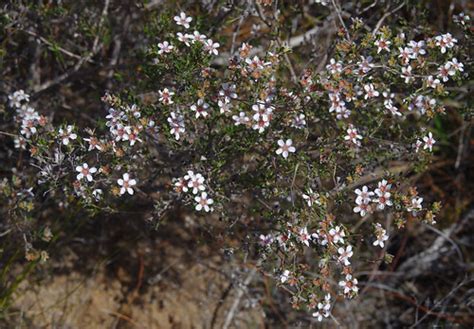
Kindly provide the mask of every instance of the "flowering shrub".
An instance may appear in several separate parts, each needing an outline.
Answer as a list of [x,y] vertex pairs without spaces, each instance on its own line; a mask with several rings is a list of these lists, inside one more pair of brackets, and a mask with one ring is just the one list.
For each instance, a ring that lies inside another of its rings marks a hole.
[[[8,97],[7,112],[13,127],[7,134],[13,138],[18,160],[30,164],[2,181],[2,199],[13,227],[19,223],[29,223],[15,228],[23,233],[27,260],[48,260],[47,252],[37,248],[41,240],[50,241],[54,235],[49,227],[40,228],[39,233],[29,228],[45,199],[52,207],[71,213],[83,207],[92,214],[114,212],[139,199],[152,200],[155,207],[150,221],[158,225],[166,214],[181,206],[197,213],[220,218],[231,229],[237,221],[249,223],[243,248],[255,258],[262,273],[273,278],[290,295],[293,306],[308,311],[319,321],[329,316],[336,296],[355,297],[360,289],[352,267],[360,249],[367,247],[386,250],[391,235],[409,221],[420,221],[435,225],[440,203],[429,204],[406,177],[407,173],[423,170],[436,150],[438,139],[431,128],[434,119],[446,112],[441,100],[449,96],[449,87],[463,79],[465,55],[461,46],[467,41],[449,34],[416,33],[409,29],[392,29],[383,26],[375,31],[366,31],[362,20],[356,18],[346,30],[342,29],[332,55],[324,69],[318,71],[317,64],[308,65],[296,82],[287,81],[292,64],[287,59],[291,49],[276,38],[262,54],[256,51],[259,45],[246,40],[232,52],[218,36],[210,37],[197,19],[184,12],[177,12],[149,26],[147,33],[153,37],[145,47],[136,86],[103,93],[104,119],[85,129],[72,122],[58,124],[40,112],[28,91],[12,89]],[[215,64],[221,53],[230,54],[225,67]],[[400,168],[394,165],[402,161],[411,165]],[[315,1],[321,5],[330,6],[331,1]],[[385,261],[390,262],[391,255],[385,253]],[[460,22],[468,24],[464,15]]]

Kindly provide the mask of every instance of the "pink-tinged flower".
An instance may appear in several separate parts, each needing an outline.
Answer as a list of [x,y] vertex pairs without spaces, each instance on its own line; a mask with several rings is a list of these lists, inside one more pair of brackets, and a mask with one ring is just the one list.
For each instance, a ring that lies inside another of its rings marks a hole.
[[309,235],[306,227],[299,229],[299,238],[300,242],[309,247],[309,245],[310,235]]
[[378,97],[380,94],[374,87],[372,83],[364,85],[364,89],[366,93],[364,97],[366,100],[371,98]]
[[378,48],[377,51],[377,53],[379,53],[383,50],[390,52],[389,45],[390,47],[391,43],[389,40],[385,40],[384,38],[380,38],[379,40],[375,41],[374,45]]
[[335,226],[337,227],[332,228],[329,230],[329,234],[331,237],[333,243],[335,244],[340,243],[344,243],[345,232],[341,228],[340,226]]
[[180,113],[172,112],[171,111],[170,116],[167,120],[170,126],[170,133],[175,136],[175,140],[179,140],[181,135],[185,132],[185,127],[184,118]]
[[188,180],[188,188],[192,189],[192,194],[196,194],[201,191],[205,191],[204,181],[205,181],[204,177],[200,174],[195,174],[191,171],[188,171],[188,175],[185,176],[185,179]]
[[100,151],[102,150],[102,147],[100,141],[95,137],[91,136],[90,138],[85,138],[83,139],[89,143],[88,151],[92,151],[92,150],[96,149]]
[[457,39],[453,38],[451,34],[449,33],[446,34],[438,36],[435,37],[435,42],[438,47],[440,47],[441,51],[442,54],[446,53],[448,47],[449,48],[453,48],[455,43],[457,43]]
[[423,40],[416,42],[418,41],[411,40],[408,45],[410,48],[410,58],[415,59],[420,55],[424,55],[426,54],[426,50],[424,49],[425,45],[425,43]]
[[350,125],[348,129],[346,130],[347,134],[344,138],[347,141],[349,141],[353,143],[354,145],[359,146],[361,145],[360,141],[358,141],[362,139],[362,136],[358,133],[357,129]]
[[163,104],[168,105],[173,104],[173,102],[171,98],[174,94],[175,93],[171,91],[167,88],[162,89],[164,90],[159,90],[160,99],[159,97],[159,99]]
[[375,194],[380,195],[382,195],[387,192],[391,189],[391,184],[388,184],[387,180],[383,179],[382,181],[378,182],[378,187],[379,188],[375,189]]
[[404,80],[404,82],[408,84],[409,83],[414,80],[412,72],[412,67],[410,66],[406,66],[408,67],[402,67],[402,72],[401,76]]
[[456,58],[454,58],[450,61],[449,62],[454,70],[457,71],[463,72],[464,71],[464,67],[463,63],[459,62],[458,61]]
[[175,48],[167,41],[162,42],[164,43],[158,43],[158,47],[161,49],[158,52],[160,55],[164,53],[169,53]]
[[246,112],[240,112],[238,116],[236,115],[235,114],[232,118],[234,121],[236,126],[242,125],[246,125],[250,120],[245,113]]
[[126,193],[126,192],[131,195],[135,194],[134,193],[134,191],[132,187],[136,185],[137,183],[138,182],[134,179],[131,179],[129,174],[128,173],[124,173],[122,178],[117,180],[118,185],[121,187],[120,190],[120,194],[122,195]]
[[18,137],[14,139],[14,147],[17,149],[26,150],[26,140],[22,137]]
[[236,99],[238,96],[236,92],[236,88],[235,84],[223,83],[220,90],[219,91],[219,95],[220,97],[224,97],[225,100],[230,102],[231,99]]
[[183,43],[187,46],[189,47],[192,40],[191,35],[188,34],[184,34],[180,32],[179,32],[176,34],[179,41]]
[[336,62],[334,58],[331,58],[330,61],[331,62],[327,65],[326,66],[327,71],[334,75],[334,74],[342,72],[342,63],[340,62]]
[[362,189],[355,189],[355,191],[354,191],[357,195],[356,202],[358,200],[364,203],[367,203],[371,201],[371,198],[374,194],[374,192],[370,191],[367,186],[363,186]]
[[73,132],[73,126],[69,125],[66,127],[66,131],[61,128],[59,129],[58,133],[62,141],[63,146],[64,145],[68,145],[70,141],[70,140],[74,140],[77,139],[77,135],[74,133]]
[[358,286],[357,288],[358,281],[355,277],[354,279],[351,274],[347,274],[344,281],[340,281],[338,285],[344,288],[344,294],[350,294],[351,292],[356,293],[359,291]]
[[194,31],[193,34],[190,35],[190,38],[193,44],[197,42],[199,42],[204,43],[207,38],[204,34],[200,34],[198,31]]
[[431,75],[426,78],[426,84],[431,88],[436,89],[441,83],[439,79],[435,78]]
[[269,234],[266,235],[262,234],[259,236],[260,244],[260,245],[265,246],[267,246],[273,243],[274,239],[273,235]]
[[8,96],[9,102],[10,107],[15,108],[20,108],[25,104],[29,102],[30,96],[23,91],[25,90],[19,90],[14,92]]
[[212,205],[214,203],[213,199],[209,198],[208,197],[206,192],[202,192],[200,196],[197,196],[194,198],[197,204],[196,203],[195,209],[198,211],[200,211],[204,209],[205,212],[208,212],[212,210],[213,209],[209,206]]
[[188,17],[184,12],[181,12],[180,15],[174,17],[174,22],[175,20],[176,24],[182,26],[186,29],[187,29],[191,26],[190,25],[189,23],[194,19],[192,17]]
[[402,48],[400,47],[399,46],[399,51],[400,53],[398,57],[401,58],[402,63],[403,65],[407,65],[408,64],[411,57],[412,51],[412,49],[407,47]]
[[209,113],[207,111],[208,107],[209,109],[209,104],[206,103],[203,99],[199,99],[195,105],[194,103],[191,107],[191,110],[196,113],[195,117],[197,118],[201,117],[205,118],[208,117]]
[[422,210],[422,206],[423,198],[419,197],[413,197],[409,206],[407,206],[407,211],[412,212],[413,215],[416,216],[418,211],[420,211]]
[[86,163],[85,162],[82,166],[78,166],[76,167],[76,171],[80,173],[77,176],[77,180],[82,180],[80,179],[86,178],[89,182],[93,181],[93,176],[91,175],[97,172],[97,169],[94,167],[89,168],[88,164]]
[[210,39],[208,39],[208,40],[204,42],[204,50],[209,51],[207,52],[211,55],[213,54],[217,56],[218,54],[218,49],[220,46],[220,44],[219,43],[215,43]]
[[377,223],[375,229],[376,240],[373,242],[373,246],[380,246],[380,248],[384,248],[385,242],[386,241],[387,241],[389,237],[390,236],[386,235],[386,230],[380,225],[382,224]]
[[443,82],[447,82],[448,81],[450,76],[454,76],[456,73],[456,71],[452,65],[452,63],[450,62],[446,62],[446,63],[438,68],[438,77],[442,78]]
[[431,132],[429,132],[428,136],[423,137],[423,140],[425,144],[423,148],[425,149],[429,149],[429,151],[432,151],[432,148],[433,146],[436,142]]
[[373,202],[377,203],[377,209],[382,210],[386,207],[384,206],[392,206],[393,204],[391,200],[390,201],[391,194],[388,192],[382,192],[384,193],[377,194],[377,197],[373,199]]
[[326,318],[330,316],[331,303],[330,305],[331,296],[330,294],[326,294],[325,299],[324,301],[318,303],[317,307],[317,311],[312,314],[313,317],[317,318],[318,321],[321,322],[324,316]]
[[349,266],[350,264],[350,260],[349,260],[353,255],[352,247],[353,246],[349,245],[345,248],[342,247],[338,248],[338,252],[339,256],[338,257],[338,261],[346,266]]
[[357,206],[353,208],[354,213],[360,213],[361,217],[364,217],[366,214],[371,212],[373,210],[368,202],[363,202],[363,200],[359,199],[357,200],[356,201]]
[[301,113],[300,114],[296,114],[293,118],[292,123],[292,127],[296,128],[297,129],[303,129],[306,125],[305,115]]
[[276,151],[276,154],[280,155],[281,154],[285,159],[288,157],[289,153],[294,153],[296,150],[296,148],[292,146],[292,141],[291,139],[287,139],[286,142],[283,140],[281,139],[277,142],[279,147]]
[[187,192],[188,190],[187,183],[184,178],[175,178],[174,181],[175,190],[179,193],[183,192]]

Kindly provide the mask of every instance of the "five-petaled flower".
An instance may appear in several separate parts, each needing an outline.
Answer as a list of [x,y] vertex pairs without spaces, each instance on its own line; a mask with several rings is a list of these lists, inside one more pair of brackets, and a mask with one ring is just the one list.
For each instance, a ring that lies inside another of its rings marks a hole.
[[92,173],[93,174],[97,172],[97,169],[94,167],[89,168],[88,164],[84,162],[82,166],[78,166],[76,167],[76,171],[80,173],[77,176],[77,180],[82,180],[80,179],[86,178],[90,183],[93,179]]
[[291,139],[287,139],[286,142],[283,140],[281,139],[277,142],[279,147],[276,151],[276,154],[280,155],[280,154],[286,159],[290,153],[288,152],[293,153],[297,150],[296,149],[293,145],[292,147],[292,141]]
[[212,205],[214,201],[210,198],[209,199],[206,192],[202,192],[201,195],[195,197],[196,204],[195,208],[197,211],[201,211],[203,209],[207,212],[211,211],[210,205]]
[[175,20],[176,24],[182,26],[187,29],[191,26],[190,25],[189,23],[192,21],[192,17],[186,16],[187,15],[183,12],[181,12],[180,15],[178,15],[174,17],[174,22]]
[[124,173],[123,176],[123,178],[117,180],[118,185],[121,187],[120,190],[120,194],[122,195],[126,193],[126,192],[131,195],[135,194],[134,193],[134,191],[132,187],[136,185],[137,183],[135,179],[130,179],[130,175],[128,173]]

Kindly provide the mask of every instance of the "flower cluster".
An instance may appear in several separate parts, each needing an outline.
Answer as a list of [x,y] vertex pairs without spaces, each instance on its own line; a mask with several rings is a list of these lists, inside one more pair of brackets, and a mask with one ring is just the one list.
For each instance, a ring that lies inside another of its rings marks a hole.
[[188,171],[184,177],[180,178],[174,178],[174,184],[175,190],[179,193],[185,192],[189,192],[194,195],[195,207],[196,211],[203,211],[208,212],[213,211],[212,204],[214,203],[213,199],[209,197],[206,191],[205,178],[199,173],[195,173],[192,171]]

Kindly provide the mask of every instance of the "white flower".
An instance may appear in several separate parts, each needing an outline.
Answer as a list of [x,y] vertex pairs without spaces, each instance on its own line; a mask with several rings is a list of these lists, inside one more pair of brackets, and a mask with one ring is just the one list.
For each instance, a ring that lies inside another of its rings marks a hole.
[[77,176],[77,180],[82,180],[80,179],[86,178],[90,183],[93,179],[92,174],[96,173],[97,171],[98,170],[94,167],[89,168],[88,164],[86,163],[85,162],[82,166],[78,166],[76,167],[76,171],[80,173]]
[[184,178],[175,178],[174,181],[175,190],[178,192],[182,192],[180,191],[187,192],[188,190],[187,183]]
[[192,21],[192,17],[187,17],[185,13],[183,12],[181,12],[179,16],[175,16],[173,20],[177,23],[175,24],[182,26],[187,29],[191,26],[190,25],[189,23]]
[[386,230],[380,225],[382,224],[377,223],[376,226],[375,231],[376,239],[373,243],[373,246],[380,246],[380,248],[384,248],[384,242],[388,240],[388,235],[386,235]]
[[357,206],[353,208],[353,211],[356,213],[360,213],[360,216],[363,217],[372,210],[371,209],[371,208],[369,204],[370,203],[364,202],[361,200],[356,200],[356,202]]
[[310,235],[309,235],[306,227],[302,228],[301,228],[299,232],[299,238],[300,242],[309,247],[309,245]]
[[90,138],[85,138],[83,139],[89,143],[88,151],[92,151],[92,150],[96,149],[100,151],[102,150],[102,147],[100,141],[95,137],[91,136]]
[[102,189],[94,189],[92,193],[93,196],[96,201],[99,201],[101,198],[103,194],[103,193]]
[[170,126],[170,134],[175,135],[175,139],[178,140],[180,139],[180,134],[184,133],[185,131],[185,127],[184,118],[180,113],[172,112],[171,111],[170,116],[167,120]]
[[319,200],[319,194],[314,192],[312,192],[314,191],[310,188],[307,189],[307,194],[302,194],[303,199],[305,199],[306,200],[309,207],[310,207],[315,203],[319,205],[320,204],[321,204]]
[[449,48],[453,48],[455,43],[457,43],[457,39],[453,38],[451,34],[449,33],[446,34],[438,36],[435,37],[436,45],[441,48],[441,53],[446,53],[448,47]]
[[367,186],[363,186],[362,189],[355,189],[355,191],[354,191],[357,195],[356,202],[358,200],[364,203],[367,203],[371,201],[371,199],[370,197],[374,195],[374,192],[370,191],[369,191]]
[[223,83],[220,90],[219,91],[219,95],[220,97],[224,97],[226,101],[230,101],[232,99],[236,99],[238,96],[236,92],[236,86],[235,84]]
[[260,244],[263,246],[267,246],[273,243],[274,239],[272,235],[271,234],[267,234],[267,235],[262,234],[259,236]]
[[433,137],[431,132],[429,132],[428,136],[423,137],[423,140],[425,144],[423,148],[425,149],[429,149],[429,151],[432,151],[432,148],[433,146],[436,142],[434,138]]
[[335,228],[332,228],[329,230],[329,234],[332,238],[332,242],[335,244],[339,243],[344,243],[345,232],[341,228],[340,226],[336,226]]
[[188,171],[188,175],[185,176],[185,179],[188,180],[188,188],[192,188],[192,192],[193,194],[197,194],[198,192],[203,191],[205,190],[204,181],[205,181],[204,177],[200,174],[195,174],[191,171]]
[[323,318],[323,316],[327,318],[328,316],[329,318],[330,313],[331,303],[330,305],[331,296],[330,294],[326,294],[325,299],[323,302],[318,303],[317,308],[319,309],[311,315],[316,318],[317,318],[318,321],[321,322]]
[[242,124],[243,125],[247,124],[250,120],[245,113],[246,112],[241,112],[240,111],[239,116],[235,115],[231,118],[236,122],[234,123],[237,127],[238,126]]
[[370,98],[378,97],[380,94],[374,87],[372,83],[364,85],[364,89],[366,92],[364,99],[366,99],[366,100]]
[[390,52],[389,45],[390,47],[391,42],[382,38],[378,40],[373,44],[378,47],[377,52],[378,53],[379,53],[383,50]]
[[361,138],[363,137],[359,134],[358,133],[357,129],[350,125],[348,129],[346,130],[347,134],[344,138],[346,141],[350,141],[357,146],[360,146],[361,144],[359,140],[363,139]]
[[198,31],[194,31],[194,33],[190,35],[189,36],[189,37],[193,44],[194,43],[199,42],[204,43],[207,38],[204,34],[200,34]]
[[197,203],[195,207],[195,208],[197,211],[201,211],[203,209],[207,212],[211,211],[211,209],[209,206],[213,204],[214,201],[210,198],[207,197],[207,193],[206,192],[202,192],[200,196],[196,196],[195,199],[195,200]]
[[160,55],[164,53],[169,53],[175,48],[167,41],[162,42],[164,43],[159,43],[158,46],[161,49],[158,52]]
[[58,132],[61,139],[63,145],[68,145],[70,141],[70,140],[74,140],[77,139],[77,135],[71,131],[73,131],[73,126],[69,125],[66,128],[66,130],[63,130],[61,127]]
[[195,117],[198,118],[202,116],[204,118],[206,118],[209,114],[207,111],[208,107],[209,109],[209,104],[206,103],[203,99],[199,99],[195,105],[194,103],[191,107],[191,110],[196,113]]
[[458,61],[456,58],[454,58],[450,61],[449,62],[455,71],[459,71],[462,72],[464,71],[464,67],[463,63],[459,62]]
[[178,40],[181,42],[185,43],[185,45],[189,47],[192,39],[191,40],[191,35],[187,34],[184,34],[180,32],[178,32],[177,35]]
[[281,283],[285,283],[288,279],[290,274],[290,271],[288,270],[284,270],[284,271],[280,276],[280,281]]
[[12,92],[14,93],[8,96],[9,102],[10,107],[17,108],[21,108],[24,103],[28,103],[29,101],[30,96],[23,91],[25,90],[19,90],[14,92]]
[[135,179],[130,179],[130,177],[128,173],[124,173],[122,179],[118,179],[117,182],[120,187],[121,185],[120,192],[121,196],[127,192],[129,193],[127,194],[133,195],[134,193],[134,191],[132,187],[136,185],[137,183]]
[[22,137],[18,137],[14,139],[14,147],[18,149],[25,150],[26,150],[26,140]]
[[336,62],[334,58],[332,58],[331,57],[330,62],[327,66],[326,64],[326,68],[331,74],[335,75],[334,74],[342,72],[342,63],[340,62]]
[[413,197],[409,206],[407,206],[407,209],[410,213],[411,211],[413,215],[416,216],[417,212],[421,210],[422,210],[422,206],[423,198],[417,197]]
[[411,58],[412,50],[411,48],[405,47],[403,48],[399,47],[399,51],[400,53],[398,57],[401,58],[403,64],[406,65],[409,63],[409,59]]
[[342,263],[346,266],[349,266],[350,264],[349,258],[353,256],[352,246],[350,245],[349,245],[345,248],[342,247],[338,248],[338,255],[339,253],[338,261]]
[[163,104],[168,105],[173,104],[173,102],[171,98],[174,94],[175,93],[171,91],[167,89],[169,88],[164,88],[163,90],[159,90],[160,99],[159,97],[159,99]]
[[408,84],[409,83],[414,80],[412,72],[412,67],[410,66],[406,66],[408,67],[402,67],[402,72],[401,76],[404,80],[404,82]]
[[306,125],[305,115],[301,113],[300,114],[296,114],[293,118],[292,123],[292,127],[299,129],[303,129]]
[[340,281],[339,284],[339,286],[344,287],[344,294],[348,294],[352,292],[357,293],[359,289],[357,288],[358,281],[356,278],[352,278],[352,276],[351,274],[347,274],[344,281]]
[[209,39],[205,42],[204,43],[204,50],[209,51],[207,52],[211,55],[213,54],[217,56],[218,54],[218,50],[217,50],[220,46],[220,44],[219,43],[215,43],[210,39]]
[[417,55],[424,55],[426,54],[426,50],[424,49],[425,45],[425,42],[422,40],[418,42],[411,40],[408,45],[409,45],[410,49],[410,58],[415,59],[419,56]]
[[441,79],[442,77],[443,82],[447,82],[448,81],[450,76],[454,76],[456,73],[456,71],[453,66],[451,62],[448,61],[443,65],[438,68],[438,75]]
[[287,156],[288,158],[289,152],[293,153],[296,151],[295,147],[292,146],[292,141],[291,139],[287,139],[286,142],[283,140],[281,139],[277,142],[279,147],[276,151],[276,154],[280,155],[281,154],[286,160]]
[[436,78],[436,79],[431,75],[426,78],[426,84],[431,88],[435,89],[441,84],[440,80]]

